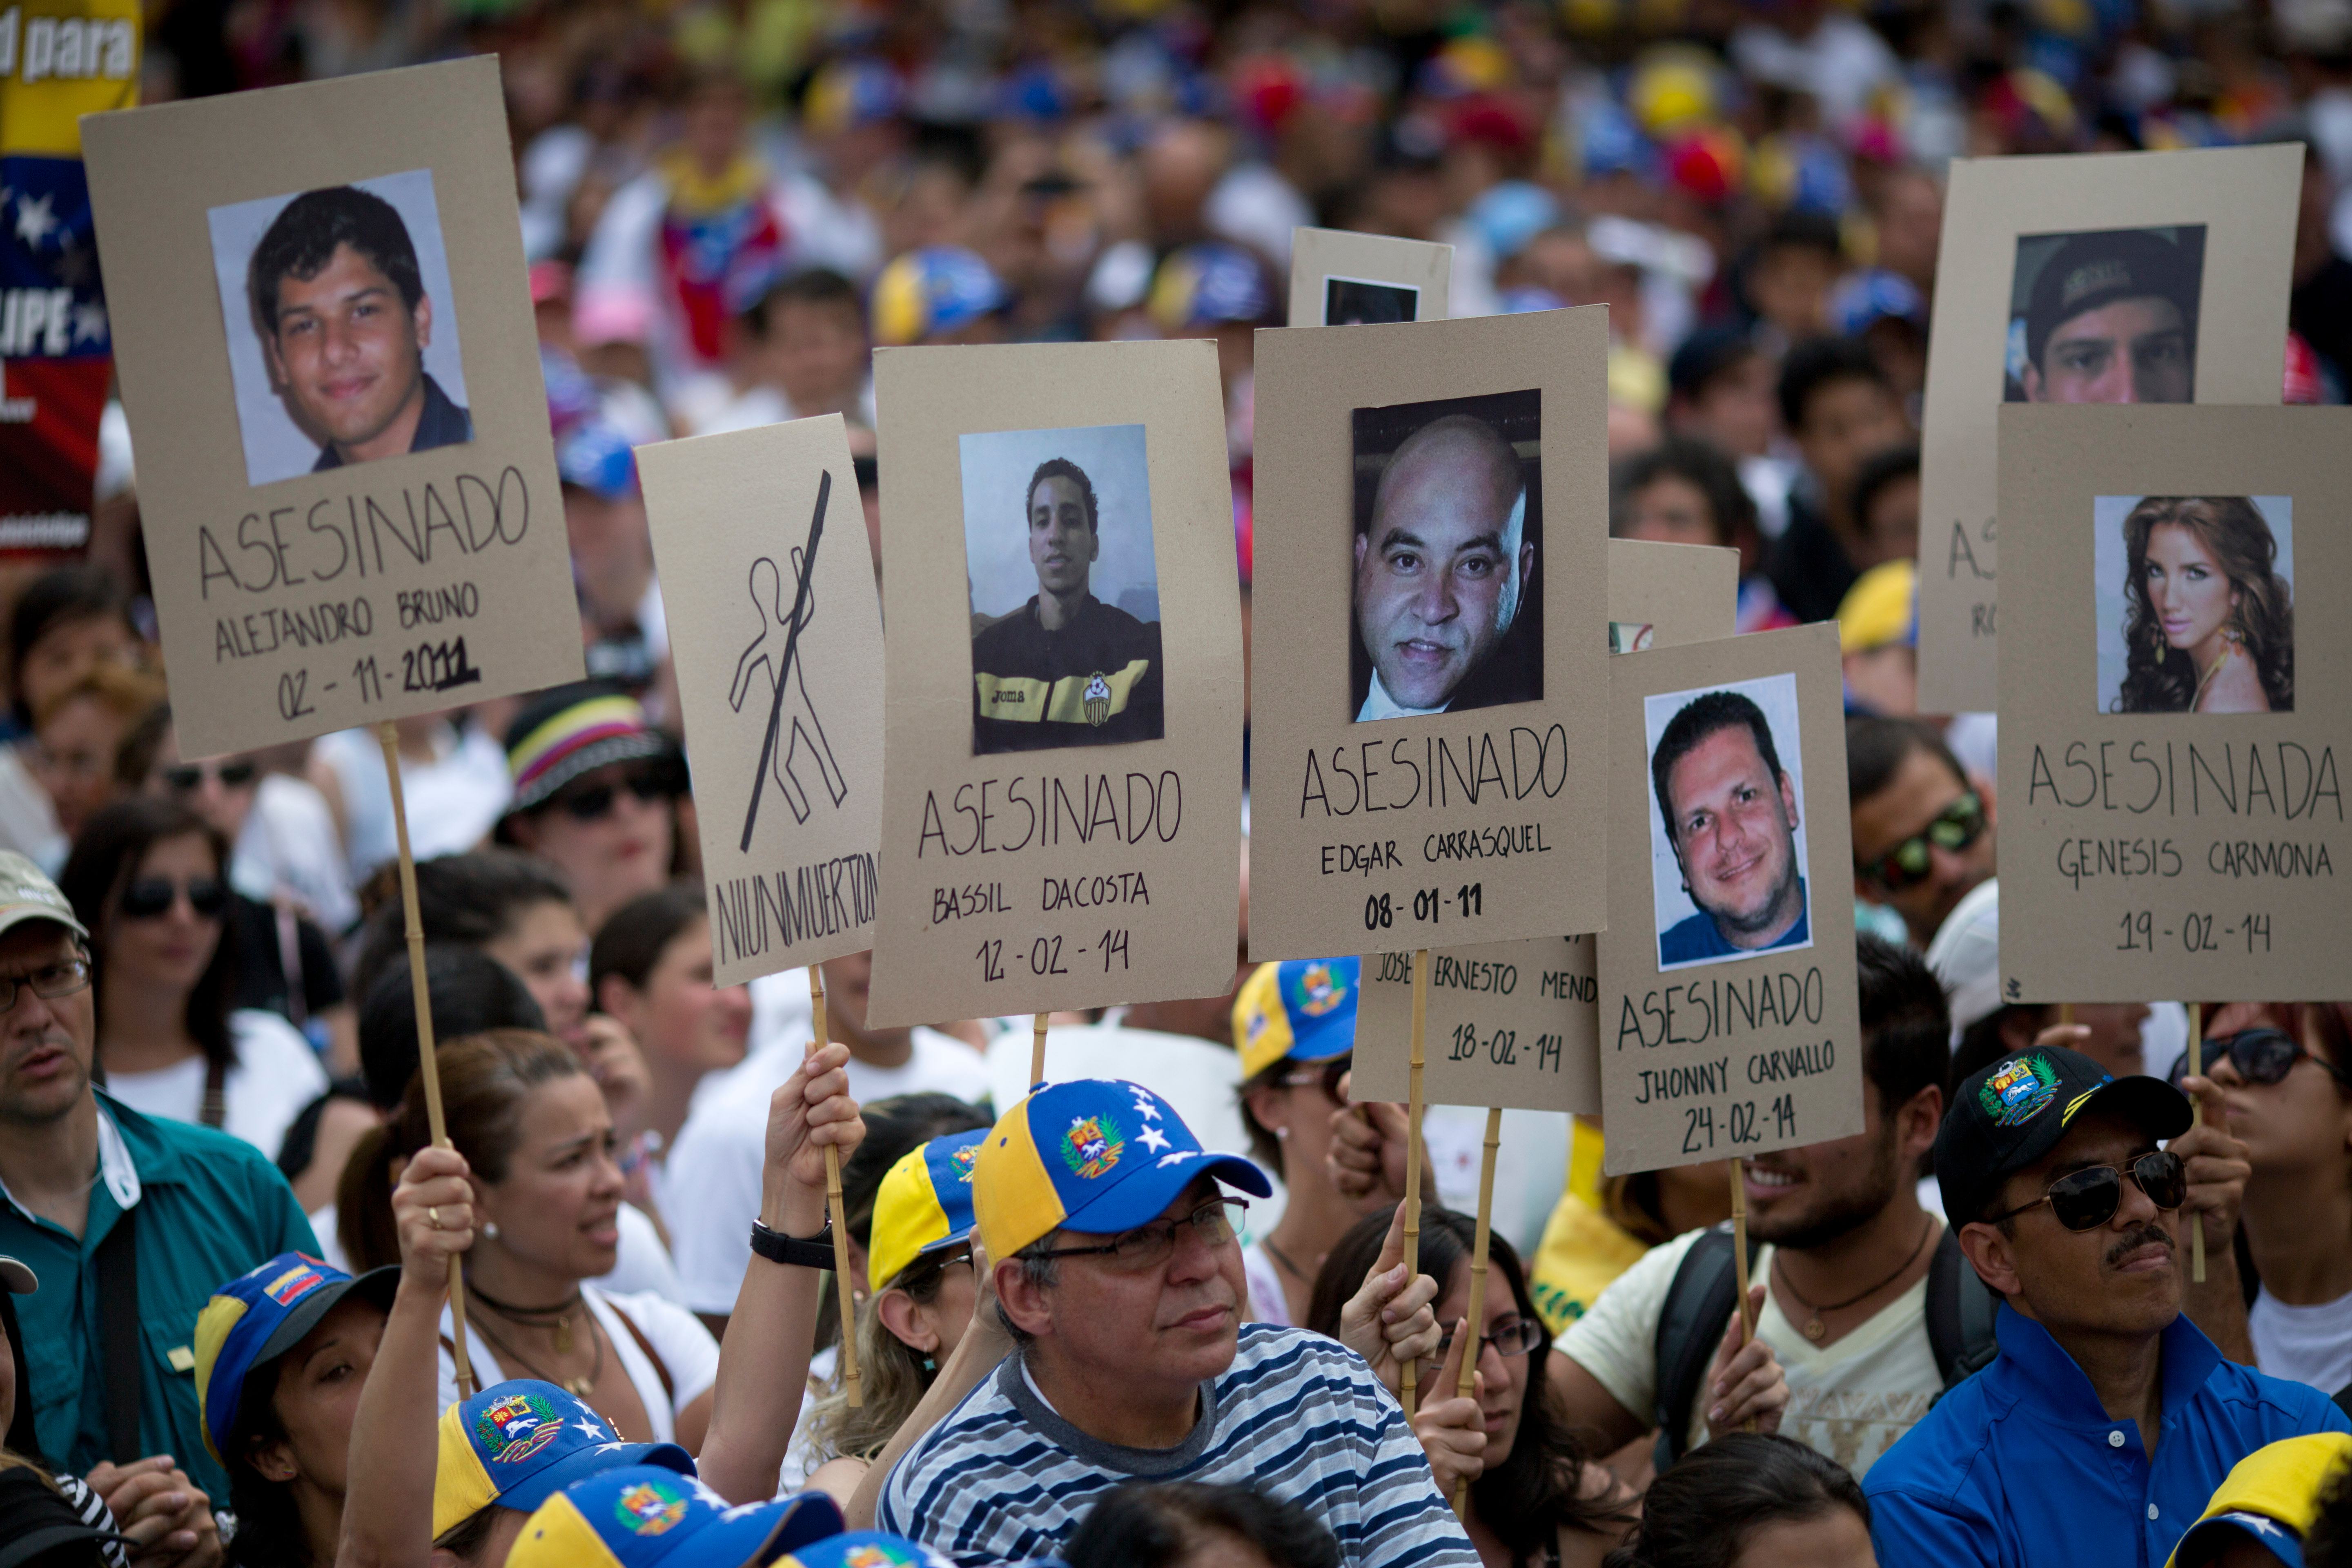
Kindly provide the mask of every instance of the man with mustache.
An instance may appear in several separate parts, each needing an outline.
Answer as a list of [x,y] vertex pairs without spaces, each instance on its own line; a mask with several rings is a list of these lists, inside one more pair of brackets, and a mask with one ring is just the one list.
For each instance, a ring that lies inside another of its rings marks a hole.
[[[884,1474],[874,1524],[972,1563],[1053,1556],[1107,1489],[1133,1479],[1244,1483],[1303,1509],[1331,1532],[1349,1568],[1477,1568],[1479,1558],[1444,1500],[1389,1386],[1401,1357],[1435,1352],[1434,1280],[1404,1279],[1400,1221],[1380,1269],[1349,1304],[1341,1343],[1300,1329],[1244,1321],[1248,1291],[1237,1234],[1246,1203],[1224,1194],[1219,1180],[1263,1198],[1271,1184],[1247,1159],[1205,1152],[1171,1106],[1140,1084],[1077,1079],[1038,1089],[1007,1111],[981,1144],[971,1184],[985,1269],[971,1328],[923,1405],[873,1466],[849,1514]],[[957,1397],[945,1420],[923,1431]]]
[[1398,447],[1381,475],[1368,529],[1354,535],[1354,624],[1370,674],[1361,693],[1357,721],[1418,716],[1538,699],[1540,691],[1539,653],[1511,636],[1535,563],[1536,546],[1526,539],[1527,487],[1516,449],[1493,426],[1473,416],[1456,414],[1423,425]]
[[1659,963],[1666,966],[1743,957],[1758,952],[1810,945],[1809,904],[1794,834],[1801,817],[1794,784],[1781,765],[1769,726],[1755,702],[1735,691],[1713,691],[1692,700],[1669,721],[1651,758],[1654,792],[1688,896],[1698,910],[1659,934]]
[[[2186,1080],[2206,1104],[2206,1121],[2192,1129],[2189,1100],[2160,1079],[2114,1078],[2091,1058],[2058,1047],[2041,1047],[1999,1060],[1959,1083],[1935,1143],[1935,1169],[1943,1201],[1973,1269],[1999,1297],[1999,1359],[1944,1399],[1865,1478],[1878,1557],[1888,1567],[2044,1563],[2086,1568],[2163,1563],[2233,1465],[2281,1438],[2352,1426],[2325,1394],[2232,1363],[2182,1310],[2186,1296],[2212,1321],[2244,1320],[2231,1240],[2248,1169],[2243,1143],[2227,1134],[2223,1098],[2209,1079]],[[2206,1225],[2207,1282],[2189,1285],[2184,1210]]]
[[1097,599],[1089,591],[1090,569],[1100,554],[1098,500],[1091,479],[1076,463],[1058,457],[1038,464],[1024,494],[1028,551],[1039,590],[1023,607],[981,629],[972,638],[974,754],[1155,740],[1163,736],[1160,626]]

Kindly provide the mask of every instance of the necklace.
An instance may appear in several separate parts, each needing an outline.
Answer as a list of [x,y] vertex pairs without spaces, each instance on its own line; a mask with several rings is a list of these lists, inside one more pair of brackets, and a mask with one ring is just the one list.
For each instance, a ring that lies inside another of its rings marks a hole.
[[520,1325],[552,1328],[554,1349],[559,1355],[569,1354],[574,1346],[570,1316],[583,1305],[583,1297],[576,1286],[569,1300],[550,1307],[523,1307],[506,1304],[487,1295],[468,1278],[466,1286],[471,1294],[503,1317]]
[[[585,1377],[562,1377],[547,1373],[494,1332],[478,1312],[470,1321],[501,1354],[544,1381],[555,1383],[583,1401],[601,1378],[604,1360],[603,1337],[591,1322],[589,1330],[593,1353],[592,1368]],[[529,1309],[521,1316],[473,1289],[468,1281],[468,1290],[476,1300],[511,1321],[530,1324]],[[557,1353],[569,1354],[572,1348],[568,1320],[558,1320]],[[542,1309],[538,1313],[542,1318],[551,1310]],[[576,1291],[573,1300],[576,1304],[581,1299]]]
[[1260,1239],[1259,1247],[1285,1270],[1302,1282],[1312,1284],[1314,1278],[1304,1271],[1273,1243],[1270,1237]]
[[1914,1264],[1935,1228],[1932,1218],[1923,1216],[1923,1228],[1919,1241],[1898,1267],[1869,1288],[1842,1301],[1818,1306],[1808,1300],[1797,1290],[1781,1264],[1781,1255],[1776,1252],[1773,1267],[1780,1283],[1810,1315],[1800,1328],[1809,1342],[1817,1343],[1825,1338],[1828,1330],[1822,1320],[1824,1313],[1844,1310],[1875,1294],[1902,1275]]

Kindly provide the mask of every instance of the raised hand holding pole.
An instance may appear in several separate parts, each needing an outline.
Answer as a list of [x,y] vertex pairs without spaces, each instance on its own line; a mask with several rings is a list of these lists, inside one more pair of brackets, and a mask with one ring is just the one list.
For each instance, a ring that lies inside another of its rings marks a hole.
[[[862,1408],[862,1382],[856,1356],[853,1291],[839,1150],[829,1143],[824,1148],[829,1228],[832,1233],[841,1331],[841,1364],[849,1408]],[[812,1003],[814,1045],[812,1049],[820,1049],[830,1041],[827,1006],[820,964],[809,964],[806,971]]]

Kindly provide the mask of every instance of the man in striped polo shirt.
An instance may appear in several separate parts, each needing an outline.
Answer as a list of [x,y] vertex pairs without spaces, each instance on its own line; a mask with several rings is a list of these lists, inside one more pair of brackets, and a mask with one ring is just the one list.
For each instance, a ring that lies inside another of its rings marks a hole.
[[1395,1401],[1360,1357],[1336,1342],[1304,1331],[1242,1321],[1247,1291],[1236,1232],[1246,1203],[1223,1194],[1217,1178],[1261,1197],[1271,1193],[1266,1177],[1241,1156],[1208,1153],[1170,1105],[1143,1086],[1118,1080],[1075,1080],[1038,1089],[1002,1117],[982,1145],[973,1177],[974,1207],[1003,1321],[1018,1347],[937,1426],[909,1447],[884,1485],[875,1522],[966,1563],[1050,1556],[1107,1490],[1132,1479],[1248,1484],[1304,1508],[1331,1531],[1349,1568],[1477,1568],[1476,1553],[1436,1488],[1427,1461]]

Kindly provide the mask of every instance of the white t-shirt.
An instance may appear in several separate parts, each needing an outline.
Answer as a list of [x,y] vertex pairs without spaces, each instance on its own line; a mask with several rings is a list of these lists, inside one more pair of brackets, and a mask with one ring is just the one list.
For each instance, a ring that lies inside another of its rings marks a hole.
[[2352,1384],[2352,1293],[2317,1305],[2298,1306],[2283,1303],[2263,1287],[2249,1312],[2249,1328],[2259,1370],[2266,1374],[2306,1384],[2332,1396]]
[[1243,1248],[1243,1263],[1249,1293],[1250,1319],[1284,1326],[1297,1326],[1292,1323],[1280,1270],[1260,1242],[1251,1242]]
[[231,862],[230,880],[241,893],[258,901],[270,902],[281,892],[290,896],[310,918],[330,934],[344,931],[359,916],[349,869],[328,803],[313,784],[281,773],[268,773],[259,780],[253,805],[237,837]]
[[[802,1041],[780,1037],[727,1072],[724,1084],[698,1098],[665,1162],[659,1186],[687,1305],[699,1313],[731,1314],[748,1259],[750,1229],[760,1210],[769,1100],[803,1059]],[[862,1104],[912,1091],[943,1092],[977,1104],[987,1089],[986,1068],[977,1051],[951,1037],[920,1026],[913,1031],[912,1051],[905,1065],[883,1068],[853,1058],[847,1069],[849,1093]]]
[[[463,731],[444,731],[436,740],[435,760],[422,763],[404,759],[403,784],[414,855],[419,860],[472,850],[489,834],[511,796],[511,780],[503,749],[483,731],[468,725]],[[330,733],[315,742],[313,754],[334,773],[345,809],[348,864],[355,885],[397,856],[396,837],[380,742],[373,730],[360,729]]]
[[[1824,1349],[1813,1346],[1783,1313],[1769,1289],[1756,1330],[1784,1370],[1791,1395],[1780,1431],[1832,1458],[1860,1479],[1887,1447],[1925,1416],[1942,1386],[1925,1324],[1926,1280],[1923,1277],[1864,1323]],[[1656,1340],[1668,1289],[1685,1255],[1704,1231],[1693,1231],[1654,1248],[1608,1287],[1559,1341],[1558,1349],[1586,1370],[1626,1409],[1646,1418],[1656,1405]],[[1704,1392],[1693,1402],[1687,1444],[1695,1447],[1706,1441]],[[1753,1279],[1769,1280],[1774,1247],[1765,1244],[1752,1257]]]
[[[683,1306],[683,1289],[675,1266],[653,1220],[634,1205],[624,1203],[617,1213],[616,1226],[619,1235],[615,1268],[592,1282],[609,1296],[631,1296],[649,1292]],[[338,1232],[339,1206],[331,1201],[308,1215],[320,1245],[320,1258],[339,1268],[351,1273],[350,1262],[341,1250]]]
[[[228,1023],[237,1058],[224,1079],[225,1131],[247,1142],[274,1161],[289,1123],[328,1087],[328,1077],[309,1040],[278,1014],[247,1008],[231,1013]],[[167,1068],[139,1073],[110,1073],[106,1088],[118,1100],[146,1115],[189,1122],[200,1121],[206,1064],[199,1054]]]
[[[592,1282],[583,1285],[583,1297],[596,1317],[646,1410],[656,1442],[675,1442],[677,1416],[715,1384],[719,1354],[719,1343],[691,1313],[655,1294],[609,1295]],[[502,1366],[469,1316],[467,1332],[470,1367],[478,1388],[512,1377],[535,1375],[527,1368]],[[439,1351],[438,1411],[458,1402],[454,1359],[446,1344]],[[621,1320],[623,1314],[638,1328],[663,1364],[674,1393],[666,1394],[662,1377]],[[452,1320],[445,1306],[440,1330],[445,1342],[452,1331]]]

